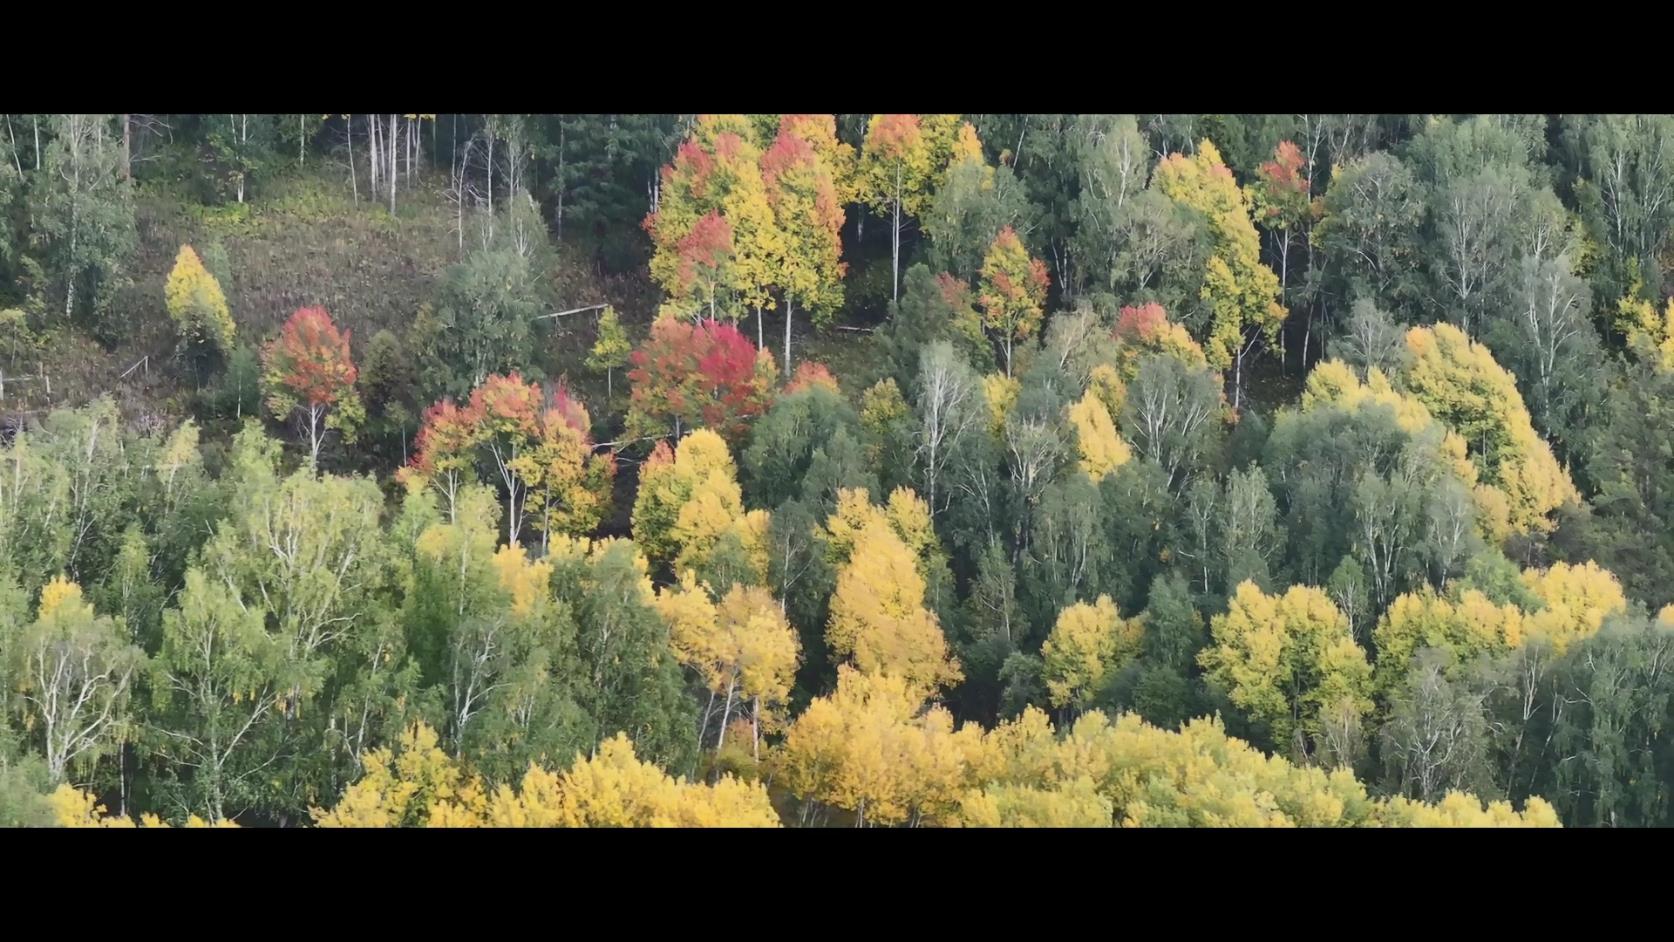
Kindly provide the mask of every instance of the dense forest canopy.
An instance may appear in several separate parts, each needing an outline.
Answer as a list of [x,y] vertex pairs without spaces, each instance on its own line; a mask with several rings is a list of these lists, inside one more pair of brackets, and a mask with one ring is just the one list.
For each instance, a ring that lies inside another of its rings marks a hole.
[[1674,133],[1670,115],[725,115],[9,115],[0,147],[0,824],[78,826],[1648,826],[1674,824]]

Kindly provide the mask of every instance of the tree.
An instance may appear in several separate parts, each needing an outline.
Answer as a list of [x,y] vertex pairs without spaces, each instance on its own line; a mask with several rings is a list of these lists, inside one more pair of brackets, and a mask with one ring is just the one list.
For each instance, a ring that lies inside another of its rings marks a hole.
[[922,353],[930,344],[944,340],[952,344],[956,355],[979,372],[987,372],[994,367],[993,349],[984,334],[981,314],[968,284],[945,273],[935,274],[919,263],[906,272],[903,298],[893,304],[890,322],[879,332],[893,365],[893,376],[902,388],[910,388],[917,378]]
[[539,270],[528,255],[509,245],[492,245],[472,251],[463,261],[444,271],[435,306],[434,354],[440,357],[440,367],[431,385],[453,395],[462,395],[484,382],[490,374],[523,370],[531,364],[531,331],[536,317],[546,310],[543,300],[544,289]]
[[1447,793],[1472,788],[1492,787],[1492,779],[1488,764],[1488,732],[1482,694],[1448,675],[1446,655],[1426,650],[1412,663],[1402,686],[1392,699],[1391,715],[1380,731],[1381,750],[1387,777],[1399,793],[1423,802],[1430,802]]
[[632,388],[628,421],[629,429],[643,435],[664,435],[671,430],[665,423],[672,420],[672,433],[678,437],[685,428],[710,427],[730,438],[741,436],[747,420],[765,411],[778,373],[770,353],[756,349],[734,326],[706,320],[694,325],[664,317],[653,324],[649,338],[630,358]]
[[1202,297],[1209,310],[1203,341],[1210,365],[1217,369],[1234,368],[1233,409],[1242,405],[1244,361],[1259,341],[1274,342],[1288,312],[1279,301],[1282,287],[1276,275],[1261,262],[1259,237],[1251,221],[1251,208],[1248,196],[1236,184],[1213,144],[1203,140],[1194,158],[1172,153],[1159,164],[1154,175],[1158,186],[1170,198],[1205,215],[1213,248],[1205,269]]
[[1278,274],[1281,297],[1288,296],[1291,284],[1289,272],[1292,246],[1298,242],[1307,245],[1308,230],[1313,219],[1310,177],[1306,159],[1294,142],[1285,139],[1275,147],[1271,160],[1261,164],[1249,189],[1249,196],[1255,218],[1272,236],[1279,262]]
[[1380,151],[1337,165],[1322,200],[1323,214],[1314,234],[1320,246],[1327,275],[1326,290],[1339,304],[1362,297],[1398,314],[1406,314],[1423,290],[1418,278],[1420,252],[1419,232],[1424,210],[1420,188],[1410,168],[1398,158]]
[[924,608],[926,582],[915,566],[912,553],[890,526],[874,521],[855,534],[852,554],[839,571],[826,637],[834,656],[851,658],[861,672],[890,674],[902,678],[915,689],[929,692],[958,681],[962,675],[958,663],[949,657],[946,643],[936,616]]
[[561,383],[549,393],[539,415],[537,439],[510,464],[525,494],[523,512],[533,517],[533,525],[541,532],[543,551],[554,536],[583,536],[596,528],[609,510],[616,465],[613,455],[596,452],[591,433],[591,419],[584,405],[571,395],[567,385]]
[[1049,279],[1043,263],[1029,256],[1014,230],[1008,226],[1000,231],[991,244],[982,264],[978,303],[983,307],[985,327],[998,336],[1005,356],[1006,376],[1012,376],[1014,342],[1027,340],[1035,335],[1041,324]]
[[202,810],[212,821],[225,820],[228,800],[249,800],[245,783],[278,757],[261,760],[249,755],[257,749],[264,723],[279,707],[284,693],[280,642],[266,633],[261,610],[245,607],[238,595],[197,568],[189,570],[177,606],[163,613],[162,644],[153,666],[154,719],[160,734],[159,755],[172,764],[188,790],[183,797],[189,807]]
[[1387,376],[1400,374],[1407,353],[1404,341],[1406,326],[1398,323],[1371,300],[1362,298],[1355,302],[1338,338],[1331,345],[1330,350],[1334,357],[1359,370],[1363,378],[1374,368]]
[[1135,201],[1145,192],[1152,157],[1132,115],[1076,115],[1071,131],[1072,153],[1079,189],[1073,208],[1077,225],[1071,246],[1078,263],[1077,269],[1087,287],[1112,288],[1118,279],[1118,258],[1124,253],[1134,218]]
[[709,308],[709,318],[739,319],[743,310],[733,302],[759,310],[772,307],[771,289],[785,257],[783,241],[763,177],[761,147],[742,115],[701,115],[672,162],[662,168],[660,189],[643,226],[653,239],[652,273],[681,315],[694,315],[701,306]]
[[1568,254],[1550,258],[1530,255],[1523,257],[1506,315],[1491,319],[1487,334],[1497,349],[1506,351],[1506,361],[1523,385],[1533,418],[1548,438],[1575,445],[1586,430],[1585,413],[1590,397],[1583,377],[1602,354],[1601,343],[1587,316],[1593,304],[1585,282],[1575,275]]
[[1042,647],[1043,674],[1053,707],[1084,709],[1112,675],[1139,654],[1144,639],[1144,624],[1135,619],[1123,619],[1110,597],[1101,595],[1093,604],[1077,603],[1062,610]]
[[1011,167],[1003,165],[997,168],[986,162],[974,128],[967,122],[961,126],[955,146],[953,163],[949,166],[945,183],[938,188],[923,213],[922,227],[935,246],[932,260],[936,267],[968,282],[978,274],[986,251],[1001,230],[1022,224],[1029,205]]
[[196,252],[188,245],[182,245],[165,284],[165,303],[185,346],[206,345],[224,355],[232,351],[236,329],[220,285],[204,267]]
[[1315,751],[1333,753],[1337,763],[1349,764],[1354,757],[1341,747],[1352,740],[1363,717],[1371,711],[1370,688],[1371,672],[1364,652],[1354,641],[1347,621],[1320,589],[1296,585],[1282,595],[1269,596],[1248,580],[1237,587],[1224,614],[1211,619],[1212,644],[1199,657],[1209,679],[1254,720],[1268,730],[1273,744],[1301,756]]
[[791,370],[791,330],[795,304],[799,302],[813,315],[815,326],[824,326],[842,303],[842,278],[847,266],[839,260],[842,251],[840,233],[845,221],[832,170],[812,143],[789,130],[782,130],[773,144],[761,157],[762,177],[782,241],[782,262],[776,276],[785,304],[785,341],[783,370]]
[[607,400],[613,399],[613,371],[627,366],[632,348],[613,306],[606,305],[597,323],[596,340],[589,353],[586,364],[590,369],[605,371],[607,376]]
[[842,809],[854,813],[856,826],[915,824],[943,819],[956,809],[972,763],[981,748],[981,731],[968,725],[955,732],[952,716],[943,707],[924,708],[923,693],[899,676],[863,672],[841,665],[834,693],[814,700],[789,728],[773,757],[775,776],[791,793],[803,799],[802,817],[805,823],[817,807]]
[[[528,509],[528,483],[518,471],[521,466],[538,473],[539,463],[531,465],[527,453],[535,449],[542,438],[542,411],[544,396],[536,384],[524,381],[518,373],[507,376],[491,375],[472,391],[468,409],[469,420],[476,426],[475,443],[491,460],[505,492],[507,544],[517,544]],[[567,424],[571,416],[557,415],[557,424]]]
[[277,418],[298,415],[307,429],[310,452],[310,467],[317,467],[320,447],[327,429],[337,429],[347,440],[352,442],[365,414],[355,387],[358,372],[351,357],[349,332],[340,332],[328,313],[321,307],[299,308],[282,327],[279,336],[264,348],[264,382],[268,389],[268,407]]
[[1067,414],[1069,420],[1075,428],[1078,446],[1081,454],[1081,468],[1095,483],[1131,458],[1131,450],[1116,430],[1109,409],[1091,390],[1080,401],[1068,407]]
[[626,733],[651,761],[669,768],[690,760],[695,750],[696,708],[683,689],[679,665],[671,648],[668,625],[656,611],[646,560],[630,541],[606,540],[594,546],[585,565],[558,593],[558,599],[573,611],[579,630],[577,638],[578,667],[574,673],[576,700],[589,719],[595,748],[618,733]]
[[1206,371],[1191,369],[1172,356],[1152,354],[1142,359],[1136,376],[1129,389],[1119,427],[1129,432],[1136,451],[1163,468],[1169,488],[1183,488],[1216,443],[1217,421],[1223,402],[1213,376]]
[[[1653,278],[1661,271],[1655,260],[1666,244],[1670,221],[1674,219],[1674,120],[1666,115],[1606,114],[1564,116],[1562,136],[1579,177],[1574,186],[1576,203],[1594,241],[1607,248],[1606,265],[1599,266],[1597,288],[1601,297],[1618,297],[1632,280],[1629,264]],[[1661,285],[1647,286],[1654,292]]]
[[131,183],[123,177],[119,137],[111,130],[112,115],[67,114],[46,116],[50,140],[43,149],[37,143],[37,163],[31,198],[33,247],[44,250],[43,264],[49,284],[39,286],[50,291],[61,304],[66,320],[90,313],[101,320],[124,277],[123,263],[137,241]]
[[712,430],[699,429],[681,440],[677,448],[671,449],[666,442],[659,442],[641,468],[639,485],[632,514],[632,531],[635,542],[649,559],[658,562],[672,559],[681,548],[676,529],[680,514],[701,483],[716,473],[725,481],[736,481],[736,467],[724,440]]
[[110,743],[122,722],[134,679],[146,664],[143,652],[129,642],[124,628],[108,617],[97,616],[76,583],[56,578],[42,589],[34,623],[20,631],[10,653],[16,695],[29,724],[38,728],[50,781],[63,782],[72,761],[94,758]]
[[[923,348],[915,391],[917,426],[915,438],[915,472],[924,489],[932,515],[944,511],[953,497],[952,488],[943,485],[938,496],[938,485],[946,475],[950,462],[956,458],[967,435],[981,434],[982,391],[977,375],[959,358],[950,343],[938,341]],[[909,272],[909,297],[912,291],[913,272]]]
[[879,114],[872,116],[869,122],[858,169],[861,197],[877,214],[892,219],[892,300],[899,300],[901,218],[903,213],[918,215],[929,195],[929,184],[933,171],[933,155],[917,114]]
[[1565,502],[1579,499],[1573,484],[1554,458],[1549,444],[1538,437],[1511,375],[1496,363],[1488,349],[1468,339],[1460,330],[1445,323],[1412,329],[1407,333],[1408,366],[1402,378],[1409,392],[1438,419],[1465,439],[1483,481],[1504,492],[1515,531],[1524,533],[1551,528],[1546,516]]
[[713,712],[715,695],[723,698],[715,749],[722,749],[735,702],[751,706],[752,753],[759,757],[760,736],[765,720],[772,729],[775,710],[787,701],[800,656],[798,639],[778,604],[765,589],[735,585],[715,604],[689,574],[676,590],[659,593],[658,608],[669,622],[672,645],[680,661],[696,670],[711,693],[710,708],[706,710],[700,741]]

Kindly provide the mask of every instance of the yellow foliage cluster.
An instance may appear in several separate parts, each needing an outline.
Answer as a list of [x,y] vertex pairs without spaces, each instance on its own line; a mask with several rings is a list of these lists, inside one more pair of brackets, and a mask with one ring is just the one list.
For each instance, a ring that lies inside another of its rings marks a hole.
[[713,431],[701,428],[687,435],[673,451],[660,443],[642,469],[633,515],[633,534],[636,544],[652,559],[672,559],[677,572],[701,567],[724,537],[735,535],[751,564],[755,581],[765,580],[768,562],[766,538],[771,517],[767,511],[745,511],[735,463],[726,442]]
[[893,674],[924,693],[961,680],[962,670],[952,657],[936,616],[924,607],[926,584],[911,549],[888,523],[875,520],[866,524],[854,538],[850,560],[840,568],[826,632],[827,643],[837,657],[849,657],[862,672]]
[[1522,643],[1526,622],[1525,613],[1515,605],[1495,603],[1473,588],[1452,599],[1427,589],[1394,598],[1371,634],[1378,653],[1377,672],[1379,690],[1392,691],[1401,683],[1414,655],[1421,649],[1428,648],[1447,652],[1456,664],[1463,664],[1482,654],[1513,648]]
[[1082,399],[1067,407],[1067,416],[1076,433],[1080,456],[1080,468],[1095,482],[1101,480],[1132,458],[1131,447],[1118,433],[1110,411],[1101,399],[1090,389]]
[[1606,617],[1626,610],[1627,598],[1616,576],[1591,561],[1577,565],[1559,562],[1547,569],[1525,570],[1522,577],[1526,587],[1544,603],[1542,609],[1528,616],[1525,629],[1526,636],[1548,642],[1560,653],[1571,643],[1596,634]]
[[[125,815],[117,816],[109,815],[104,805],[99,803],[95,796],[66,784],[61,784],[47,798],[53,813],[55,826],[67,828],[168,828],[168,824],[153,814],[142,815],[138,822]],[[236,822],[224,819],[212,825],[193,814],[187,821],[187,828],[238,828]]]
[[983,731],[969,723],[955,732],[951,715],[941,706],[924,709],[922,693],[900,677],[861,672],[845,665],[840,667],[836,692],[813,701],[791,726],[774,756],[775,777],[796,795],[856,814],[859,823],[896,824],[941,819],[953,813],[968,782],[974,754],[981,747]]
[[815,701],[791,728],[774,758],[779,781],[805,801],[853,813],[859,824],[921,824],[974,827],[1206,827],[1559,826],[1554,810],[1537,797],[1519,814],[1506,803],[1488,804],[1456,792],[1437,805],[1373,799],[1350,772],[1292,765],[1228,736],[1218,720],[1198,718],[1175,733],[1152,726],[1133,714],[1110,719],[1097,710],[1084,715],[1061,737],[1043,712],[1033,708],[985,733],[967,724],[955,731],[945,709],[923,707],[910,690],[892,678],[869,677],[844,669],[836,693]]
[[513,613],[520,617],[527,617],[535,613],[542,604],[551,598],[550,588],[553,565],[549,559],[528,560],[523,546],[514,544],[502,547],[494,556],[492,562],[499,578],[500,585],[511,597]]
[[1395,388],[1385,374],[1374,366],[1363,384],[1351,368],[1341,361],[1333,359],[1317,364],[1309,373],[1301,399],[1301,409],[1305,412],[1315,408],[1333,406],[1352,411],[1369,408],[1387,408],[1392,412],[1399,427],[1413,436],[1433,427],[1440,433],[1439,454],[1446,466],[1471,492],[1476,510],[1479,530],[1490,542],[1498,542],[1511,531],[1510,497],[1497,486],[1480,483],[1477,465],[1470,459],[1466,439],[1439,420],[1422,401]]
[[1279,303],[1280,287],[1277,275],[1260,261],[1260,239],[1252,220],[1252,209],[1247,195],[1238,185],[1214,144],[1204,139],[1192,157],[1172,153],[1157,165],[1153,179],[1161,191],[1172,199],[1205,215],[1213,241],[1213,252],[1208,260],[1201,294],[1211,313],[1203,346],[1210,366],[1221,370],[1231,365],[1243,344],[1246,330],[1258,331],[1272,340],[1289,312]]
[[828,562],[835,568],[840,568],[851,559],[862,532],[869,526],[880,525],[889,529],[908,549],[918,561],[917,567],[922,575],[926,564],[941,548],[932,526],[929,505],[909,488],[897,487],[882,507],[872,503],[868,491],[862,488],[838,488],[836,508],[823,526]]
[[178,253],[176,261],[164,285],[165,305],[185,343],[206,343],[224,352],[232,351],[236,329],[223,290],[212,274],[205,268],[195,250],[190,245],[182,245]]
[[1098,692],[1101,684],[1108,676],[1139,654],[1145,626],[1139,618],[1123,619],[1110,596],[1100,595],[1094,604],[1077,603],[1063,609],[1042,647],[1043,675],[1052,704],[1057,707],[1073,706],[1082,707]]
[[1638,297],[1639,284],[1635,283],[1634,288],[1619,304],[1616,321],[1618,329],[1627,336],[1630,346],[1638,352],[1642,359],[1655,364],[1661,370],[1674,372],[1674,298],[1669,299],[1660,314],[1651,303]]
[[1565,503],[1579,500],[1578,492],[1544,440],[1536,432],[1511,374],[1496,363],[1489,350],[1452,325],[1442,323],[1410,329],[1405,340],[1410,357],[1401,381],[1408,392],[1467,443],[1482,480],[1504,493],[1514,532],[1523,533],[1550,531],[1552,524],[1547,515]]
[[734,585],[717,604],[689,571],[679,585],[659,592],[656,605],[670,629],[670,640],[678,661],[698,672],[710,692],[726,698],[727,713],[734,698],[754,703],[753,718],[758,731],[764,725],[771,729],[776,716],[773,710],[787,701],[800,659],[800,642],[773,595],[761,587]]
[[559,774],[532,764],[517,789],[502,784],[491,793],[438,748],[436,732],[421,724],[409,729],[401,738],[399,754],[385,748],[368,752],[365,772],[333,810],[313,809],[313,816],[320,827],[776,827],[781,825],[764,788],[723,775],[714,786],[678,780],[636,757],[631,743],[621,734],[600,744],[594,757],[579,757],[569,770]]
[[1357,719],[1371,712],[1371,668],[1346,619],[1322,589],[1296,585],[1282,595],[1267,595],[1249,580],[1237,587],[1226,612],[1211,619],[1212,642],[1199,657],[1211,681],[1226,691],[1232,703],[1270,727],[1275,742],[1284,743],[1301,736],[1318,737],[1332,718],[1347,716]]
[[1021,391],[1021,381],[1001,373],[996,373],[983,376],[982,383],[985,403],[988,411],[990,432],[997,437],[1002,435],[1006,420],[1016,403]]

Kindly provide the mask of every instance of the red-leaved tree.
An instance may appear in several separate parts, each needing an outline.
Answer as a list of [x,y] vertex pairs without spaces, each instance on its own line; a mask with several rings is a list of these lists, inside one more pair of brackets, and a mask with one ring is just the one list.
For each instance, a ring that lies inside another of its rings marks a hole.
[[545,535],[555,531],[579,535],[597,526],[608,503],[615,462],[609,454],[594,454],[590,418],[585,408],[562,383],[549,392],[516,374],[488,376],[462,408],[447,398],[427,409],[418,437],[416,454],[402,473],[404,480],[434,486],[447,498],[450,520],[454,520],[459,488],[474,476],[478,461],[493,467],[504,493],[508,544],[518,543],[528,513],[535,513],[535,526]]
[[633,434],[650,436],[679,435],[688,428],[706,426],[735,441],[744,428],[746,420],[766,410],[778,371],[770,353],[758,349],[732,325],[706,320],[693,324],[666,316],[654,323],[646,343],[630,356],[632,391],[627,425]]
[[264,350],[264,383],[268,393],[267,402],[272,413],[281,420],[295,417],[307,432],[310,450],[310,465],[315,467],[326,430],[335,428],[347,440],[352,440],[365,414],[354,387],[358,373],[351,357],[349,331],[339,331],[329,314],[320,306],[297,309]]

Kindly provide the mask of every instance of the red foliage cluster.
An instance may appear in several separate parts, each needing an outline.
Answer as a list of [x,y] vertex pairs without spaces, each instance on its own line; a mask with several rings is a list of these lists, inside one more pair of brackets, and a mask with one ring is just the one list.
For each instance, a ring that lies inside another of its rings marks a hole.
[[773,143],[763,155],[760,162],[764,181],[769,188],[775,187],[779,176],[792,168],[811,165],[817,158],[810,142],[782,129]]
[[734,325],[706,319],[695,324],[672,318],[662,318],[653,325],[648,340],[630,356],[631,410],[641,416],[678,419],[689,428],[705,424],[727,436],[741,431],[743,420],[761,413],[767,405],[768,391],[757,375],[757,349]]
[[1166,312],[1159,303],[1147,303],[1138,307],[1126,306],[1121,309],[1114,332],[1117,339],[1133,342],[1149,342],[1168,322]]
[[353,386],[359,374],[350,356],[350,332],[339,330],[328,313],[322,307],[306,307],[296,311],[283,326],[278,337],[268,345],[265,358],[270,371],[303,402],[312,406],[330,406]]
[[496,434],[527,441],[544,438],[561,423],[578,432],[590,448],[591,422],[585,407],[562,382],[545,390],[515,373],[508,375],[490,375],[473,392],[463,408],[446,397],[425,410],[410,467],[426,475],[468,462],[473,451]]
[[917,114],[883,114],[869,131],[869,146],[892,159],[898,159],[918,146],[921,136],[920,122]]
[[732,226],[717,212],[712,211],[699,219],[678,245],[680,283],[687,291],[701,278],[712,278],[714,273],[732,254],[734,247]]
[[972,303],[970,287],[965,281],[945,272],[937,275],[938,288],[944,301],[956,310],[962,310],[970,307]]
[[547,390],[544,424],[550,428],[555,422],[562,422],[586,438],[591,436],[591,419],[583,404],[572,395],[566,382],[560,381],[557,385]]
[[1275,151],[1275,159],[1262,164],[1257,172],[1274,188],[1291,192],[1308,193],[1309,180],[1303,173],[1304,159],[1297,145],[1287,140],[1279,143]]
[[715,137],[713,146],[717,157],[722,161],[728,163],[736,162],[744,142],[737,134],[730,132],[721,132]]
[[450,399],[443,399],[425,410],[415,444],[416,451],[410,462],[411,467],[426,475],[432,475],[456,461],[476,446],[477,420],[469,409],[462,409]]
[[840,392],[837,381],[824,364],[811,361],[803,361],[796,369],[792,379],[783,390],[786,395],[791,394],[817,386],[822,386],[834,392]]

